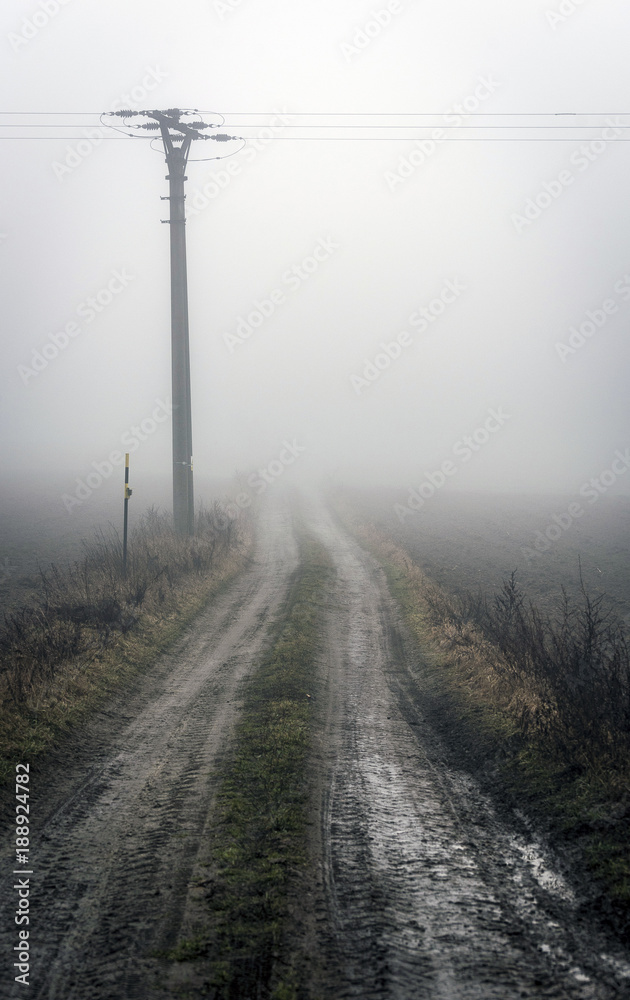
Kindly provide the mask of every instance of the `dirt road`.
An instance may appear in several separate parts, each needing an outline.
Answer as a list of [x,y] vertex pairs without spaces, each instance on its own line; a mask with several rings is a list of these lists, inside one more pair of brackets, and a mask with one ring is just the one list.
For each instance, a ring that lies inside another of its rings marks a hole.
[[[128,704],[117,704],[77,738],[74,760],[71,747],[46,775],[35,775],[32,790],[32,858],[30,939],[33,943],[29,988],[14,982],[6,960],[18,938],[13,920],[15,892],[4,891],[0,918],[4,989],[10,974],[9,987],[1,996],[56,1000],[148,1000],[162,973],[151,953],[173,943],[185,901],[188,880],[214,791],[209,773],[228,742],[238,706],[237,686],[255,665],[267,640],[267,628],[281,612],[291,575],[297,564],[297,551],[287,511],[266,511],[258,554],[253,566],[198,619],[168,656],[164,657]],[[10,841],[2,856],[3,873],[14,867]]]
[[400,1000],[514,1000],[527,997],[611,1000],[630,995],[630,963],[627,955],[613,957],[604,938],[577,921],[575,896],[542,845],[515,816],[513,823],[502,822],[470,776],[447,766],[444,751],[422,712],[422,695],[414,681],[414,654],[410,652],[381,568],[320,509],[312,510],[312,526],[332,554],[339,579],[328,609],[327,650],[329,701],[328,741],[330,757],[322,815],[323,874],[329,915],[331,954],[341,970],[339,981],[324,985],[329,997],[393,998]]
[[[311,528],[329,549],[337,570],[337,583],[326,604],[326,654],[321,667],[327,696],[320,707],[319,758],[319,934],[323,968],[312,995],[325,1000],[353,997],[404,1000],[515,1000],[519,998],[565,998],[569,1000],[616,1000],[630,994],[630,962],[576,917],[576,898],[543,845],[518,821],[500,820],[471,777],[448,766],[443,749],[422,713],[422,698],[413,679],[414,663],[381,570],[316,502],[305,511]],[[38,1000],[142,1000],[166,996],[155,951],[173,945],[184,913],[188,883],[213,798],[212,769],[228,742],[238,710],[238,684],[255,667],[268,641],[267,627],[280,617],[298,556],[288,511],[278,508],[266,511],[256,562],[200,618],[127,703],[100,717],[33,786],[32,963],[29,996]],[[0,941],[4,971],[16,938],[13,894],[8,891],[1,902]],[[25,989],[3,973],[10,998],[24,995]],[[3,871],[12,863],[11,842],[4,840]]]

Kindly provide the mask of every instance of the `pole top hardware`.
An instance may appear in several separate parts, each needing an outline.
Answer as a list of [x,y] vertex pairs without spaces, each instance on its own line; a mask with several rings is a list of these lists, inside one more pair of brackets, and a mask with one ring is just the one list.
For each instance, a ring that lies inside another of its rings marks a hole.
[[[237,139],[244,143],[244,138],[215,131],[223,124],[223,117],[219,115],[220,123],[209,123],[200,119],[199,112],[194,109],[136,110],[127,109],[111,112],[105,112],[102,117],[108,116],[123,119],[126,129],[133,130],[125,133],[130,136],[143,131],[160,132],[168,159],[173,155],[177,155],[179,162],[187,160],[190,144],[195,140],[212,140],[220,142],[229,142]],[[133,119],[145,119],[141,122],[131,121]]]

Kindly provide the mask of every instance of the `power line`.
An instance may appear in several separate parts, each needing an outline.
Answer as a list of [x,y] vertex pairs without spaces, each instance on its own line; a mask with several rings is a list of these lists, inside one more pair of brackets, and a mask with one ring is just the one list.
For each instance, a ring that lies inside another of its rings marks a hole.
[[[434,138],[429,129],[440,128],[440,142],[570,142],[601,138],[596,131],[611,125],[610,120],[584,124],[574,121],[569,124],[546,124],[549,118],[620,118],[620,114],[587,112],[497,112],[493,113],[452,111],[439,113],[415,112],[308,112],[281,113],[294,118],[372,118],[403,118],[401,122],[288,122],[281,125],[282,134],[260,136],[256,134],[241,137],[244,142],[262,139],[266,142],[289,141],[347,142],[408,141],[414,138]],[[78,130],[61,136],[58,131],[66,129],[76,130],[103,127],[101,113],[77,112],[10,112],[0,112],[0,116],[25,117],[99,118],[88,122],[59,121],[0,124],[0,139],[82,140],[91,138]],[[228,117],[277,119],[280,112],[202,112],[194,110],[194,114],[220,117],[224,126]],[[135,130],[116,137],[105,135],[100,138],[152,138],[140,133],[144,127],[126,123],[125,128]],[[249,121],[225,126],[241,130],[269,128],[270,123]],[[447,124],[443,120],[448,113],[478,120],[468,124]],[[504,119],[538,119],[538,123],[505,124]],[[409,122],[410,118],[437,119],[435,123]],[[151,116],[154,112],[129,112],[130,117]],[[629,130],[630,126],[614,123],[620,131]],[[614,141],[630,141],[617,135]],[[326,134],[333,132],[346,132],[346,135]],[[542,132],[553,133],[549,135],[531,134]],[[108,113],[121,117],[121,113]],[[571,135],[560,135],[564,131]]]
[[[350,135],[346,136],[280,135],[262,137],[255,135],[238,137],[246,142],[252,141],[277,142],[285,141],[292,142],[301,142],[305,141],[318,142],[408,142],[413,140],[413,135],[395,136],[362,136]],[[434,141],[445,142],[545,142],[549,143],[590,141],[602,137],[597,135],[547,136],[485,136],[481,135],[471,136],[453,136],[445,135]],[[90,142],[90,137],[81,134],[65,135],[3,135],[0,125],[0,140],[11,141],[22,141],[27,140],[55,142],[85,140]],[[99,136],[100,141],[142,140],[151,142],[151,136],[123,135],[117,136]],[[618,143],[629,142],[630,138],[616,137],[607,141]],[[431,139],[431,137],[424,135],[417,138]]]
[[[623,113],[619,112],[546,112],[470,112],[464,111],[467,117],[556,117],[563,116],[590,117],[618,116],[630,114],[630,112]],[[437,117],[452,113],[458,113],[454,108],[446,111],[434,112],[285,112],[296,117],[337,117],[341,116],[350,117],[371,116],[375,117],[390,116],[408,117],[413,116],[424,116]],[[275,112],[221,112],[226,116],[250,116],[254,115],[259,116],[263,115],[271,117],[280,113],[276,110]],[[213,113],[199,111],[200,115]]]
[[[440,123],[439,127],[443,130],[487,129],[504,130],[544,129],[549,130],[592,130],[603,127],[610,127],[607,123],[559,125],[535,124],[525,124],[511,125],[491,123],[468,125]],[[383,124],[337,124],[331,123],[309,124],[292,123],[282,125],[283,130],[343,129],[348,130],[384,129],[395,130],[431,129],[436,127],[435,123],[422,124],[418,123],[414,124],[391,123]],[[59,123],[20,123],[0,124],[0,128],[51,129],[100,127],[100,122],[77,123],[73,122],[61,122]],[[253,122],[247,123],[235,123],[230,127],[247,128],[261,128],[266,126]],[[620,124],[615,123],[615,127],[626,129],[630,128],[630,124]]]
[[[396,116],[403,117],[439,117],[453,112],[449,109],[445,112],[358,112],[354,111],[342,112],[282,112],[297,117],[392,117]],[[492,113],[480,112],[463,112],[469,117],[556,117],[569,115],[579,117],[627,116],[630,112],[608,112],[603,113],[595,112],[496,112]],[[0,111],[0,115],[78,115],[99,118],[102,112],[51,111]],[[272,117],[277,116],[280,112],[276,110],[271,112],[221,112],[225,116],[257,116]],[[202,111],[194,108],[195,113],[206,115],[218,114],[216,111]]]
[[[596,130],[602,125],[541,125],[537,124],[529,125],[497,125],[487,124],[470,126],[441,124],[440,129],[444,131],[458,131],[465,130],[470,131],[490,129],[506,131],[541,130],[568,130],[572,131],[581,130]],[[281,127],[285,129],[306,130],[343,129],[347,130],[356,129],[365,130],[369,129],[414,130],[426,130],[435,128],[435,125],[399,125],[395,124],[351,125],[323,124],[315,125],[289,124]],[[0,128],[42,129],[46,130],[64,128],[82,128],[99,127],[90,123],[83,125],[73,123],[41,124],[18,124],[4,125],[0,124]],[[235,127],[242,128],[261,128],[257,123],[240,123]],[[630,129],[630,124],[614,126],[625,130]],[[128,128],[136,126],[125,126]]]
[[[324,136],[320,137],[310,136],[274,136],[265,141],[272,142],[282,141],[297,142],[310,141],[317,142],[409,142],[411,137],[356,137]],[[580,136],[572,137],[544,138],[528,137],[507,137],[503,138],[493,137],[457,137],[439,139],[440,143],[445,142],[476,142],[480,143],[489,142],[553,143],[586,141],[588,137]],[[0,135],[0,140],[9,141],[22,141],[27,140],[40,141],[72,141],[86,137],[79,136],[4,136]],[[103,141],[123,141],[125,137],[120,138],[103,136]],[[133,139],[137,138],[149,142],[151,137],[133,136],[126,138]],[[630,139],[616,138],[615,143],[630,142]],[[255,141],[257,136],[243,137],[247,141]]]
[[[446,132],[434,141],[443,142],[567,142],[592,140],[601,138],[601,133],[596,132],[596,127],[589,127],[588,133],[576,133],[575,129],[564,127],[571,135],[548,135],[544,136],[524,135],[485,135],[480,133],[490,131],[513,131],[509,129],[499,129],[495,126],[477,126],[473,128],[453,127],[451,131],[461,133],[457,136]],[[327,142],[331,141],[352,142],[362,141],[375,142],[410,141],[416,136],[420,139],[436,138],[419,127],[407,129],[404,135],[379,134],[375,135],[301,135],[293,134],[262,136],[256,134],[240,136],[243,141],[261,141],[269,142],[288,141],[304,141]],[[10,126],[0,126],[0,139],[9,140],[19,140],[30,139],[42,141],[88,140],[91,138],[83,133],[64,134],[42,134],[49,131],[47,127],[42,126],[42,132],[33,134],[31,126],[22,126],[29,129],[29,134],[3,134],[3,129]],[[151,136],[124,133],[119,136],[100,136],[99,140],[109,140],[136,139],[151,141]],[[550,127],[538,126],[530,126],[528,132],[540,130],[553,131]],[[616,136],[614,142],[627,142],[630,138]],[[522,133],[523,129],[516,127],[512,130]],[[461,132],[479,133],[465,136]],[[622,127],[626,132],[630,127]],[[392,131],[400,131],[392,126]],[[328,127],[322,126],[323,131]]]

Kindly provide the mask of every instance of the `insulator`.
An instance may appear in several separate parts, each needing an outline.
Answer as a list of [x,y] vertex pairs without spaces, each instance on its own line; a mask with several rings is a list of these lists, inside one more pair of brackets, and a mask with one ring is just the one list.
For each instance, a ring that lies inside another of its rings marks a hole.
[[218,141],[229,141],[233,139],[233,137],[226,134],[217,134],[206,137]]

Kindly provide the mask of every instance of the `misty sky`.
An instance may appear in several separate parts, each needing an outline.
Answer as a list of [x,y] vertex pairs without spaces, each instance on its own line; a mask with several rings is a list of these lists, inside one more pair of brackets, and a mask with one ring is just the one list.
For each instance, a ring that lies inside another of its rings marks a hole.
[[[0,117],[4,136],[15,123],[81,125],[46,138],[2,138],[0,256],[2,263],[2,467],[8,480],[24,469],[68,478],[69,487],[133,437],[133,425],[152,429],[131,457],[136,480],[170,470],[170,422],[161,405],[170,395],[169,261],[165,161],[146,141],[105,139],[96,114],[128,103],[137,108],[189,107],[225,115],[225,132],[250,136],[245,148],[223,160],[188,164],[188,248],[195,471],[198,476],[226,476],[277,461],[288,443],[297,451],[292,470],[409,487],[450,460],[455,467],[449,489],[575,491],[630,446],[627,333],[630,320],[630,142],[629,8],[622,0],[478,0],[403,0],[384,3],[269,0],[180,0],[3,0],[0,32],[3,111],[60,114]],[[340,140],[297,140],[293,124],[420,124],[430,126],[424,132],[326,130]],[[445,126],[509,125],[484,137],[568,137],[568,141],[442,141]],[[224,155],[241,144],[196,143],[194,156]],[[630,491],[630,475],[619,474],[614,489]],[[456,105],[490,117],[458,116]],[[87,301],[98,294],[105,305],[94,312]],[[36,360],[52,339],[47,366]],[[465,438],[478,433],[467,460]]]

